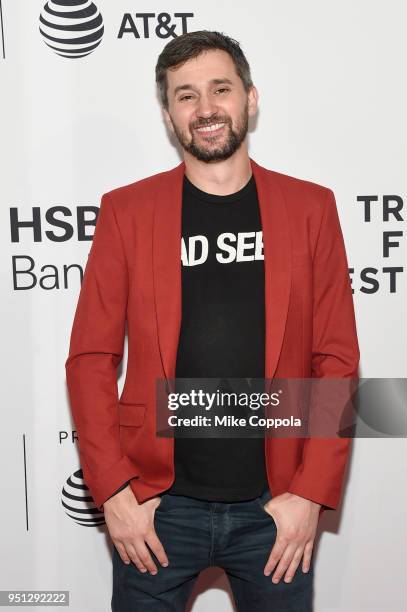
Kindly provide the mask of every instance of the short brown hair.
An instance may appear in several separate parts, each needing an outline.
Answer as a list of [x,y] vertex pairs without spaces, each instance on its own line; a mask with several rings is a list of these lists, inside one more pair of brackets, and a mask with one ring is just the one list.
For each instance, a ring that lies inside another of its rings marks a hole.
[[168,110],[168,100],[167,91],[168,87],[167,76],[167,69],[175,68],[192,58],[196,57],[205,51],[219,49],[228,53],[231,57],[234,63],[237,73],[241,79],[246,92],[253,86],[248,62],[240,46],[239,42],[222,33],[215,31],[202,30],[183,34],[171,40],[163,49],[158,58],[155,70],[156,80],[160,99],[163,106]]

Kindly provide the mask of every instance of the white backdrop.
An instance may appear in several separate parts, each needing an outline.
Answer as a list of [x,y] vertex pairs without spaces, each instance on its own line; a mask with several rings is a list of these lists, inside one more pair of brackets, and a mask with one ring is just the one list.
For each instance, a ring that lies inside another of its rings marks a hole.
[[[103,18],[104,30],[100,43],[87,57],[66,58],[47,46],[39,29],[39,17],[46,1],[1,0],[3,33],[0,40],[1,202],[2,357],[1,518],[1,558],[0,589],[69,590],[72,611],[110,611],[111,583],[111,545],[104,526],[83,527],[65,512],[62,487],[80,467],[66,390],[64,363],[67,356],[70,331],[80,285],[78,268],[63,272],[68,265],[84,267],[91,242],[84,239],[76,217],[85,206],[85,218],[90,220],[103,192],[177,165],[180,159],[165,130],[155,92],[154,69],[158,54],[169,39],[156,33],[157,17],[151,19],[147,38],[139,12],[169,13],[176,35],[181,33],[182,18],[175,13],[193,13],[185,20],[188,30],[219,29],[240,41],[251,65],[253,79],[260,92],[259,120],[249,136],[250,156],[266,167],[328,186],[335,191],[351,272],[361,354],[361,377],[406,377],[406,209],[400,210],[400,220],[383,221],[383,196],[396,196],[407,201],[405,38],[407,7],[403,0],[277,1],[228,2],[101,0],[95,2]],[[316,557],[315,612],[405,611],[406,607],[405,576],[407,477],[405,439],[355,440],[344,501],[339,512],[324,514]],[[213,568],[200,575],[190,609],[197,612],[234,610],[223,571]],[[383,231],[403,231],[389,257],[383,257]],[[401,267],[394,292],[383,267]],[[377,196],[366,222],[360,196]],[[363,280],[364,268],[376,268],[377,290]],[[139,37],[130,31],[119,35],[123,19],[130,24],[130,14]],[[118,386],[123,385],[126,358]],[[89,237],[94,232],[91,225],[84,229]]]

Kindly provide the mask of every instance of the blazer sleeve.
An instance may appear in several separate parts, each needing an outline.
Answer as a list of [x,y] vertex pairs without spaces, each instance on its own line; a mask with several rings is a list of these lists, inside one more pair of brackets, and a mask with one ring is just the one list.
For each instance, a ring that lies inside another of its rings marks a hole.
[[[351,285],[345,248],[334,193],[327,188],[326,198],[313,258],[313,330],[312,353],[312,378],[350,378],[344,382],[344,387],[356,388],[358,381],[359,350]],[[312,433],[304,442],[302,461],[291,482],[288,491],[322,504],[321,512],[327,509],[336,509],[339,505],[346,466],[350,452],[351,438],[331,437],[312,437]],[[310,401],[314,417],[318,418],[318,410],[323,410],[323,404],[314,399]],[[338,403],[338,410],[343,410],[343,406]]]
[[97,507],[102,511],[104,502],[122,485],[137,475],[137,470],[129,458],[122,454],[119,435],[117,368],[123,356],[128,288],[128,270],[121,236],[114,208],[114,203],[109,194],[103,194],[91,247],[83,278],[72,327],[68,357],[65,363],[67,385],[72,415],[78,434],[80,459],[85,481]]

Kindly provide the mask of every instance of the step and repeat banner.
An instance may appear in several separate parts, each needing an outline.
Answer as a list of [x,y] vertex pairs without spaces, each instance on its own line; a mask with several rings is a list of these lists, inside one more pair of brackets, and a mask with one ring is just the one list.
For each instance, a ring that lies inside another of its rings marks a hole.
[[[76,304],[102,193],[178,165],[181,155],[165,127],[155,87],[154,67],[164,44],[184,32],[205,29],[222,31],[240,42],[251,66],[253,80],[259,91],[259,112],[248,133],[250,156],[265,167],[330,187],[335,194],[348,256],[361,352],[361,377],[405,378],[407,373],[406,347],[407,261],[406,227],[407,209],[405,34],[407,7],[404,1],[340,0],[226,2],[105,0],[0,0],[0,144],[2,384],[1,489],[0,517],[1,547],[0,590],[69,591],[69,606],[74,611],[109,611],[112,585],[111,544],[103,516],[92,504],[71,499],[74,492],[87,490],[79,463],[77,434],[69,410],[64,367]],[[404,566],[407,531],[405,519],[407,442],[401,435],[354,440],[342,507],[336,512],[323,515],[316,552],[315,612],[403,611],[405,607]],[[224,571],[213,567],[200,575],[189,608],[195,612],[235,609]],[[127,346],[117,385],[122,389],[127,361]],[[82,23],[76,30],[66,26],[75,19]],[[390,406],[383,400],[383,414]]]

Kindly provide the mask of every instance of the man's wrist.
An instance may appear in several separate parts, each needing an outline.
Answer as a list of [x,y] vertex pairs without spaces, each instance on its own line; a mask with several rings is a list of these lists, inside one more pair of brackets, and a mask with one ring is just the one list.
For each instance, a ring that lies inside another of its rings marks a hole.
[[312,503],[314,507],[317,507],[319,511],[320,510],[322,506],[322,504],[311,499],[305,497],[294,493],[290,493],[293,495],[295,495],[300,498]]
[[108,498],[107,499],[104,503],[116,495],[121,491],[125,489],[130,483],[130,480],[126,482],[118,489]]

